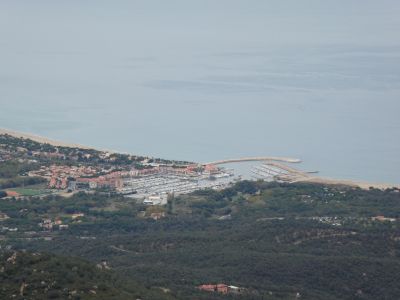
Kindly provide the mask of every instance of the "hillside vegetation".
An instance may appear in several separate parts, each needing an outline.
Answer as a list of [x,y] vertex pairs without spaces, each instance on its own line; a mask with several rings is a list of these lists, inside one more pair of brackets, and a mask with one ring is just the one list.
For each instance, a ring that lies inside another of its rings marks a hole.
[[0,298],[3,299],[138,299],[142,297],[146,299],[156,299],[167,298],[159,291],[151,291],[131,282],[121,282],[119,278],[112,272],[79,259],[57,256],[48,254],[11,251],[5,251],[0,254]]
[[[98,264],[104,262],[123,279],[141,283],[151,291],[162,291],[160,299],[297,299],[392,299],[400,299],[400,270],[400,190],[364,190],[340,186],[327,186],[315,184],[285,184],[243,181],[228,189],[219,192],[210,190],[171,198],[165,207],[154,206],[146,207],[132,199],[109,195],[80,193],[66,199],[61,197],[33,198],[23,200],[3,199],[0,203],[0,211],[10,216],[2,224],[18,231],[3,231],[1,243],[16,249],[55,253],[59,255],[80,257]],[[222,283],[242,287],[242,292],[238,295],[204,292],[197,289],[198,285]],[[40,228],[38,224],[47,218],[53,220],[58,218],[70,227],[66,230]],[[165,217],[156,220],[152,217],[156,212]],[[82,213],[81,218],[71,219],[73,213]],[[111,286],[107,293],[114,291]]]

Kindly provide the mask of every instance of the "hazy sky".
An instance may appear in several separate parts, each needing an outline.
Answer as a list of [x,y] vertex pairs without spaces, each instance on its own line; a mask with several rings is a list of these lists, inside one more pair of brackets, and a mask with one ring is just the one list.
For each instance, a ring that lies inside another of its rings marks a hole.
[[323,170],[327,175],[399,182],[400,157],[400,119],[398,115],[400,108],[400,1],[357,0],[335,1],[322,0],[236,1],[232,0],[194,1],[14,1],[1,0],[0,8],[0,126],[91,145],[165,157],[204,160],[244,155],[287,155],[303,158],[310,168]]

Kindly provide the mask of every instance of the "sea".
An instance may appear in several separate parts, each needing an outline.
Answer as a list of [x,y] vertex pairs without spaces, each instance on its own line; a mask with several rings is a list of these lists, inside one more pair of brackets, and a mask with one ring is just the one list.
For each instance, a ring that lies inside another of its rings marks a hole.
[[1,0],[0,5],[0,127],[21,131],[104,149],[171,159],[206,162],[230,158],[254,156],[281,156],[299,158],[304,162],[297,167],[307,171],[319,171],[321,176],[400,184],[400,2],[396,0],[297,1],[293,0],[237,0],[101,1]]

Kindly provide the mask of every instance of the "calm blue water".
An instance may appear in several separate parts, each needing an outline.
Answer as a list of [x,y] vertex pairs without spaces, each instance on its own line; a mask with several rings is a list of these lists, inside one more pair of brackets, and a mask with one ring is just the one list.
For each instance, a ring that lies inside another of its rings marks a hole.
[[259,155],[290,156],[303,159],[305,170],[319,170],[325,176],[396,183],[400,183],[400,39],[400,1],[306,1],[227,1],[12,1],[2,0],[0,6],[0,126],[93,146],[166,158],[205,161],[234,157]]

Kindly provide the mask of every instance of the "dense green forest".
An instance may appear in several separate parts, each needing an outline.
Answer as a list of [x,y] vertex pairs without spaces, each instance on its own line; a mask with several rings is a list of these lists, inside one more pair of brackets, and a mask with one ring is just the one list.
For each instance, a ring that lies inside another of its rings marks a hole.
[[[189,195],[171,197],[165,207],[149,207],[138,204],[135,200],[107,194],[77,194],[69,198],[51,196],[41,199],[32,197],[24,200],[3,199],[0,203],[0,211],[10,217],[0,223],[3,227],[19,229],[15,231],[2,230],[0,243],[13,249],[44,252],[77,257],[96,263],[106,262],[113,272],[126,279],[138,282],[150,290],[159,289],[165,291],[161,296],[179,299],[297,299],[400,299],[399,277],[400,271],[400,194],[398,189],[379,190],[375,189],[365,190],[341,186],[328,186],[313,184],[287,184],[243,181],[230,188],[218,192],[213,190],[199,191]],[[195,287],[209,283],[222,283],[243,287],[241,294],[227,295],[200,291]],[[66,230],[60,230],[56,227],[48,231],[37,225],[46,218],[53,220],[57,218],[70,227]],[[164,218],[153,220],[152,215],[163,212]],[[82,213],[81,218],[71,219],[73,213]]]
[[7,299],[106,299],[138,299],[143,298],[156,300],[162,298],[169,298],[160,290],[148,289],[136,283],[119,278],[115,273],[106,269],[100,264],[96,266],[80,259],[66,257],[40,253],[34,253],[10,251],[0,252],[0,299]]

